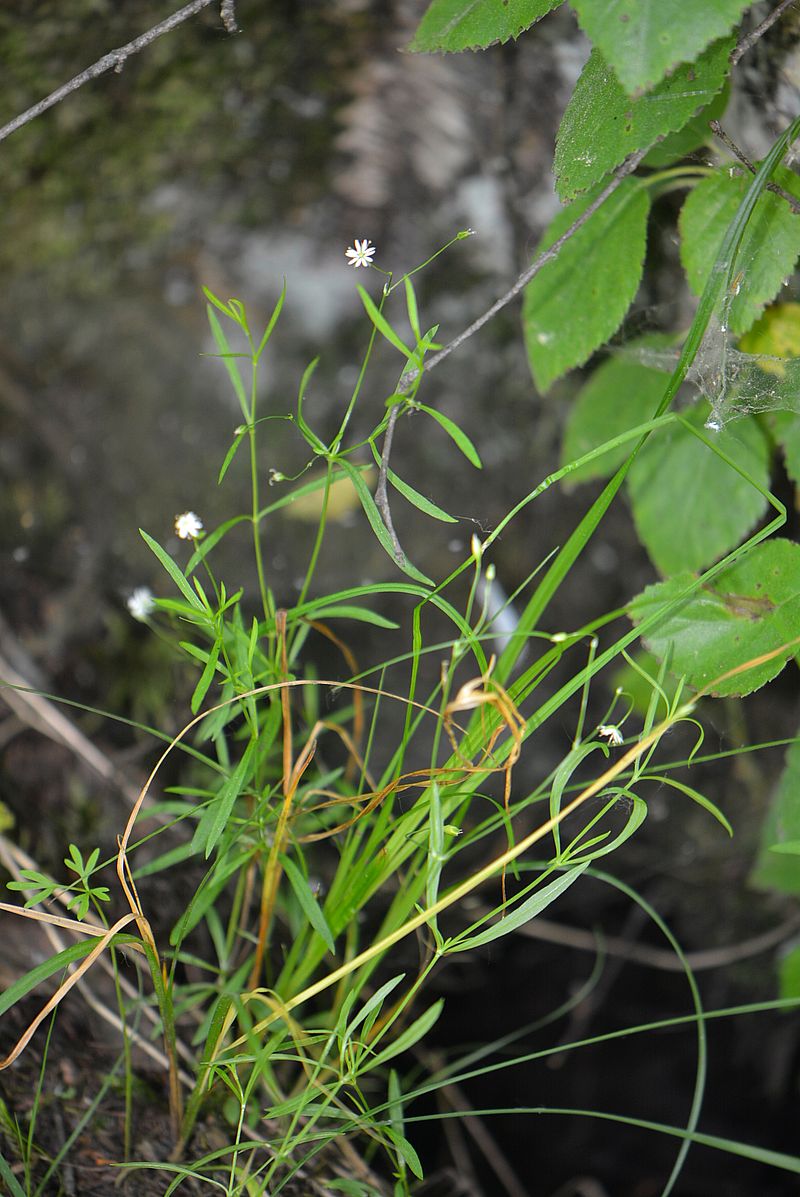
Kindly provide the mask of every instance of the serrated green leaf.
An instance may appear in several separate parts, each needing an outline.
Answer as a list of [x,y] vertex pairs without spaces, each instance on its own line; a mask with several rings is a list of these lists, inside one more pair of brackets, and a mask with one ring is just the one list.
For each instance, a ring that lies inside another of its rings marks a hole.
[[676,132],[669,134],[650,149],[641,164],[646,167],[659,168],[670,165],[684,158],[703,146],[711,144],[714,140],[714,136],[709,126],[711,120],[719,120],[724,114],[730,98],[730,84],[727,78],[723,87],[711,103],[703,108]]
[[497,42],[505,42],[518,36],[538,20],[560,4],[563,0],[433,0],[426,12],[408,49],[414,52],[444,51],[448,52],[484,48]]
[[570,0],[581,26],[613,67],[622,85],[629,94],[656,85],[677,63],[690,63],[713,41],[729,33],[751,0],[612,0]]
[[470,463],[478,469],[482,469],[482,464],[476,448],[465,432],[452,420],[439,411],[423,404],[416,402],[415,407],[429,415],[444,429]]
[[[703,569],[737,545],[765,512],[767,498],[678,421],[652,434],[631,467],[627,482],[637,532],[661,574]],[[715,437],[714,444],[748,473],[760,485],[766,488],[769,480],[769,445],[755,417],[746,417],[732,423]],[[709,409],[704,402],[685,414],[687,422],[701,431]]]
[[311,890],[309,883],[293,860],[285,855],[281,855],[281,862],[296,898],[308,922],[321,937],[330,953],[335,955],[335,948],[333,936],[320,906]]
[[[800,630],[800,545],[776,537],[755,547],[746,557],[683,600],[643,637],[645,644],[660,661],[671,651],[669,669],[677,676],[684,675],[691,688],[705,687],[723,674],[761,656],[786,647],[780,654],[720,682],[712,691],[716,696],[750,694],[777,675],[799,648],[794,642]],[[636,624],[676,601],[695,576],[686,571],[646,589],[630,603],[629,614]]]
[[[563,247],[555,260],[547,263],[525,289],[523,305],[523,328],[530,366],[537,387],[542,394],[565,372],[585,362],[618,328],[638,289],[644,260],[649,199],[647,191],[634,179],[626,179]],[[536,250],[536,256],[559,239],[590,204],[598,192],[594,189],[556,216]]]
[[[578,459],[592,450],[646,421],[653,415],[664,393],[669,366],[665,366],[664,371],[639,363],[633,356],[621,355],[612,357],[598,367],[578,394],[568,416],[561,455],[561,466]],[[610,477],[629,455],[633,446],[624,443],[573,471],[565,481],[571,484],[597,478]],[[671,337],[653,335],[635,341],[626,346],[626,352],[636,353],[638,349],[667,349],[672,343]]]
[[792,854],[787,855],[773,851],[775,847],[794,843],[800,839],[800,737],[788,749],[781,775],[771,799],[769,810],[761,828],[761,846],[749,881],[759,889],[769,889],[790,894],[800,894],[800,860]]
[[554,165],[559,197],[565,202],[600,181],[630,153],[655,142],[658,138],[681,129],[699,109],[709,104],[722,88],[728,68],[728,56],[735,42],[731,37],[714,42],[693,64],[683,65],[649,92],[635,99],[628,96],[600,50],[593,50],[567,106],[558,132]]
[[[742,338],[738,346],[741,351],[754,355],[762,354],[791,361],[800,357],[800,304],[791,302],[773,305],[767,309],[756,323]],[[771,433],[782,450],[786,472],[796,485],[800,485],[800,419],[795,411],[772,411],[766,413],[765,418]],[[761,364],[761,369],[780,378],[785,378],[787,373],[785,365],[779,361],[766,361]]]
[[[765,191],[758,200],[744,233],[735,268],[736,293],[726,299],[727,322],[732,332],[738,334],[746,332],[779,290],[783,282],[792,271],[800,253],[800,218],[781,196]],[[725,231],[733,218],[751,182],[751,176],[737,167],[719,169],[696,186],[686,200],[680,216],[681,258],[690,285],[697,295],[702,291],[716,260]],[[785,167],[778,167],[773,181],[800,199],[800,179]]]

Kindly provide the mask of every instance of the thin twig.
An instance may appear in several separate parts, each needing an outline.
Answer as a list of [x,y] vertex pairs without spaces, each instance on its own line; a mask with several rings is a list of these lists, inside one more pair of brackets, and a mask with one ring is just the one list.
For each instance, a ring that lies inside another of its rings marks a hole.
[[[756,168],[736,144],[722,128],[718,120],[713,120],[708,123],[712,131],[745,167],[750,172],[755,176]],[[776,183],[769,181],[766,185],[766,189],[784,199],[796,214],[800,214],[800,200]]]
[[[429,372],[477,332],[500,311],[519,295],[544,266],[556,258],[564,245],[582,228],[618,187],[625,177],[633,173],[649,150],[648,146],[628,156],[615,172],[608,184],[555,243],[539,255],[532,264],[521,273],[512,287],[485,312],[425,364],[425,371]],[[387,491],[388,466],[396,423],[401,411],[401,404],[395,404],[390,413],[382,448],[379,476],[375,499],[393,546],[395,557],[399,564],[404,564],[406,559],[393,525]],[[398,393],[405,393],[418,377],[419,370],[410,370],[401,377],[398,387]]]
[[729,62],[732,67],[736,66],[742,56],[752,48],[756,43],[783,14],[786,10],[795,0],[780,0],[780,2],[768,16],[746,36],[741,39],[729,56]]
[[[113,69],[116,73],[120,73],[127,59],[211,4],[214,0],[194,0],[140,36],[123,46],[111,51],[85,70],[0,128],[0,142],[23,126],[39,116],[88,82]],[[228,18],[233,16],[233,4],[223,5],[222,20],[228,29]]]
[[404,562],[405,557],[394,527],[388,497],[387,486],[388,464],[391,453],[394,432],[400,410],[400,404],[395,404],[391,409],[382,447],[378,482],[375,494],[375,500],[387,531],[392,542],[396,560],[400,563]]

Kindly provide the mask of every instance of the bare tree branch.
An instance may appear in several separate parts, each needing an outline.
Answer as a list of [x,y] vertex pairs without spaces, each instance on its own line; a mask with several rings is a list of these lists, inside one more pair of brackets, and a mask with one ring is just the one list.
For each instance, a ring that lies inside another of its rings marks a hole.
[[[617,169],[607,185],[554,244],[539,255],[531,265],[522,272],[512,287],[485,312],[425,364],[426,374],[478,331],[495,315],[517,297],[542,268],[557,257],[562,247],[579,231],[619,186],[624,178],[633,173],[648,152],[649,146],[628,156]],[[395,404],[391,410],[383,442],[378,483],[376,490],[375,499],[393,546],[397,563],[404,564],[406,559],[393,525],[387,490],[388,466],[396,424],[403,405]],[[401,377],[397,390],[401,393],[406,392],[418,376],[419,370],[410,370]]]
[[783,14],[786,10],[795,0],[781,0],[773,11],[757,26],[747,36],[743,37],[731,53],[729,57],[729,62],[732,67],[736,66],[742,56],[752,48],[756,43]]
[[[726,146],[751,174],[755,175],[756,167],[722,128],[718,120],[708,122],[712,131]],[[796,214],[800,213],[800,200],[775,182],[770,181],[766,183],[766,189],[779,196],[785,200]]]
[[[193,0],[177,12],[132,41],[123,46],[111,51],[85,70],[0,128],[0,142],[54,106],[88,82],[111,70],[120,73],[127,59],[211,4],[215,0]],[[232,0],[223,1],[221,16],[225,27],[231,32],[231,21],[236,28]]]

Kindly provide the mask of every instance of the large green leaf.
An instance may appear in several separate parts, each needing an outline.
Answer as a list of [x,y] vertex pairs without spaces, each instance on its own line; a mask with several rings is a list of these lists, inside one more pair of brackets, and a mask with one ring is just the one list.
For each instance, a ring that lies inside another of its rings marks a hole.
[[658,83],[675,64],[690,62],[713,41],[728,33],[751,0],[571,0],[581,26],[613,67],[626,91],[630,94]]
[[770,810],[763,824],[761,836],[761,848],[751,876],[751,882],[759,888],[779,890],[784,893],[800,894],[800,855],[775,850],[783,845],[800,843],[800,737],[790,747],[787,753],[783,771],[772,799]]
[[694,64],[682,66],[645,95],[633,100],[627,95],[602,53],[597,48],[593,51],[579,79],[565,112],[558,132],[554,165],[559,197],[566,201],[598,182],[630,153],[682,128],[699,109],[708,105],[722,88],[728,68],[728,57],[734,43],[732,37],[715,41]]
[[[777,675],[799,647],[791,642],[800,634],[800,545],[777,537],[757,546],[745,558],[690,595],[643,637],[646,645],[661,661],[671,650],[670,669],[677,675],[685,675],[691,687],[702,688],[728,671],[781,648],[777,656],[720,682],[713,690],[714,695],[743,695],[753,692]],[[677,600],[695,576],[687,571],[649,587],[630,603],[629,613],[636,624]],[[697,518],[703,520],[705,513],[698,511]]]
[[[664,372],[640,363],[631,356],[613,356],[596,369],[578,395],[568,417],[562,449],[562,466],[577,459],[652,417],[663,395],[666,384]],[[611,476],[629,455],[634,445],[627,443],[617,447],[572,472],[565,481],[571,483]],[[665,347],[671,339],[665,336],[650,336],[627,345],[625,350]]]
[[[758,200],[744,233],[735,268],[735,294],[728,296],[727,323],[733,333],[742,334],[752,325],[792,271],[800,253],[800,218],[781,196],[765,191]],[[751,182],[751,175],[738,168],[720,168],[704,180],[691,192],[684,205],[680,216],[681,258],[691,287],[697,294],[701,293],[716,260],[725,231],[733,218]],[[780,167],[775,170],[774,181],[800,199],[800,179],[786,168]]]
[[496,42],[505,42],[518,36],[538,20],[560,4],[563,0],[433,0],[425,14],[408,49],[412,51],[455,51],[484,48]]
[[[523,328],[530,366],[538,389],[544,393],[557,378],[583,362],[617,330],[638,289],[644,260],[649,199],[647,192],[638,181],[627,178],[562,248],[556,259],[546,264],[525,289],[523,305]],[[536,250],[537,254],[550,247],[569,228],[596,196],[593,190],[556,215]]]
[[730,85],[727,79],[723,87],[710,104],[703,108],[676,132],[668,135],[649,150],[643,162],[645,167],[660,168],[674,163],[704,146],[714,142],[714,136],[710,128],[710,121],[722,119],[730,97]]
[[[764,513],[767,498],[679,422],[655,432],[641,450],[628,475],[628,487],[638,534],[661,574],[703,569],[736,546]],[[734,422],[716,436],[714,444],[766,489],[769,478],[769,445],[759,425],[753,416]],[[704,402],[685,415],[688,423],[701,430],[709,409]]]

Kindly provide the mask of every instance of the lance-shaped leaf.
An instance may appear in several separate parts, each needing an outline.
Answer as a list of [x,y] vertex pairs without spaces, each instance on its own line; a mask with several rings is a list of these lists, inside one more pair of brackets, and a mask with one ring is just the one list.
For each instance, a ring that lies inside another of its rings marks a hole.
[[787,846],[797,845],[800,840],[800,737],[790,746],[786,756],[783,771],[772,799],[771,808],[763,825],[761,835],[761,847],[750,881],[760,889],[771,889],[790,894],[800,894],[800,857],[793,852],[780,851]]

